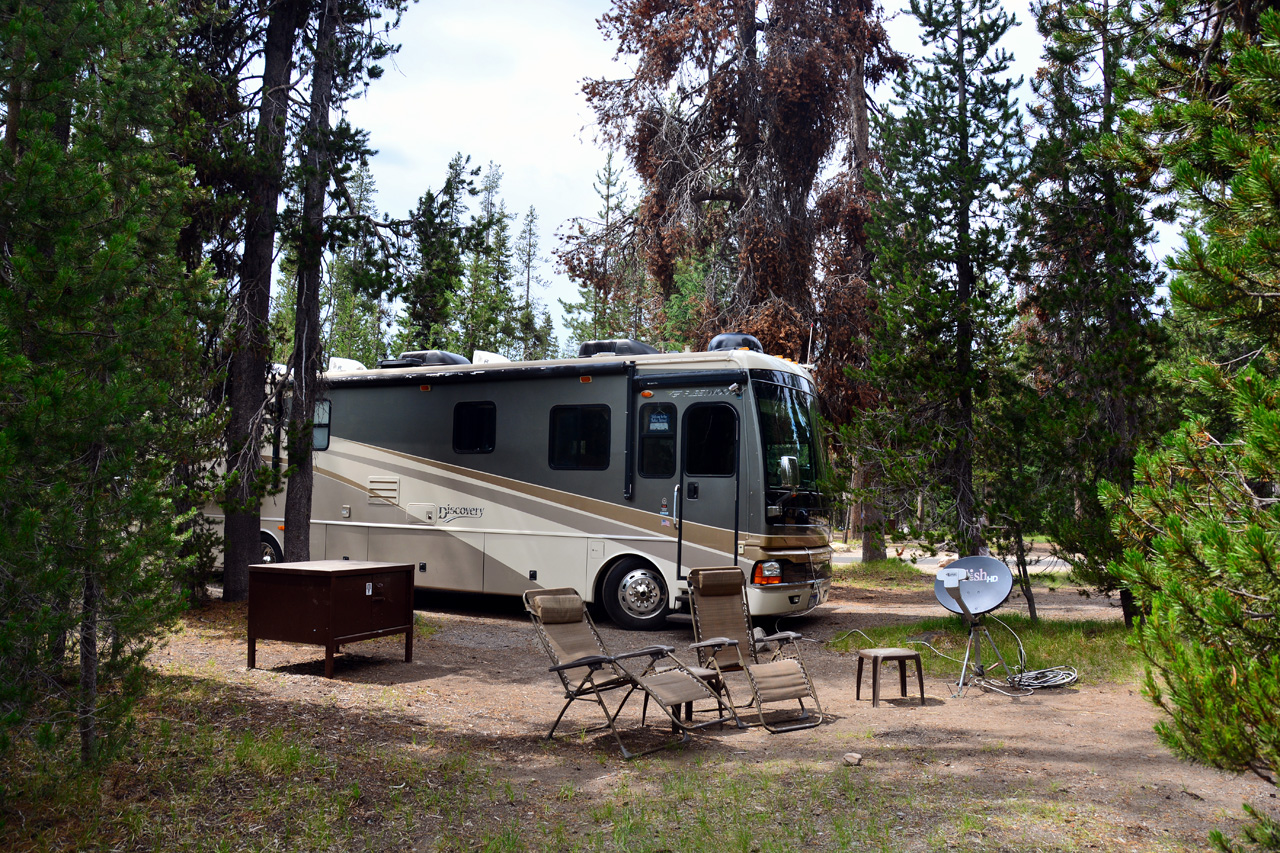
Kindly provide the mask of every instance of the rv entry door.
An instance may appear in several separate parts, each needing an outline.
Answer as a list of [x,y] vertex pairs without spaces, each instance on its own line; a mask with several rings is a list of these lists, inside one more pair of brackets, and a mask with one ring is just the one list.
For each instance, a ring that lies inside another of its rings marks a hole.
[[685,569],[704,565],[736,565],[740,482],[740,417],[736,408],[725,402],[697,402],[685,407],[682,418],[682,443],[679,502],[676,508],[678,524],[678,575],[683,577]]
[[660,513],[660,529],[671,534],[673,549],[669,556],[676,564],[678,578],[684,578],[686,568],[736,564],[741,472],[741,415],[735,403],[742,399],[736,383],[745,384],[745,375],[727,371],[711,374],[688,373],[638,377],[636,390],[646,392],[637,406],[635,505]]

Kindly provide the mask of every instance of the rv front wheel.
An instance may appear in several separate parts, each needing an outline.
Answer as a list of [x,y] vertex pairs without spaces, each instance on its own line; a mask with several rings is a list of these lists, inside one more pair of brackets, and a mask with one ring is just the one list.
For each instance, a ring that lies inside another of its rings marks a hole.
[[283,552],[272,535],[264,531],[260,531],[261,552],[260,559],[262,564],[282,563],[284,559]]
[[669,608],[667,591],[660,572],[651,564],[637,557],[625,557],[612,567],[605,579],[603,591],[603,602],[607,613],[614,623],[620,627],[632,630],[649,630],[663,628]]

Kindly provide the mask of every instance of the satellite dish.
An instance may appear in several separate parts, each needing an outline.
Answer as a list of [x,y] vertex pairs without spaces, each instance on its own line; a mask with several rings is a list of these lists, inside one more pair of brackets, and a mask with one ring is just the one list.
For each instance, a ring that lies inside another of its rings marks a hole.
[[991,557],[973,556],[960,559],[948,565],[935,581],[935,595],[941,605],[957,614],[963,613],[961,606],[947,590],[941,574],[964,572],[966,576],[959,581],[959,593],[970,613],[975,616],[994,610],[1005,602],[1012,591],[1013,577],[1009,568],[1001,561]]

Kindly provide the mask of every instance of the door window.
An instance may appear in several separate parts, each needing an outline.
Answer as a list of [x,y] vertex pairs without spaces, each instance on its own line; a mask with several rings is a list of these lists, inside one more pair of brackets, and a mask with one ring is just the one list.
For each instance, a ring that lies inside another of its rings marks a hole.
[[328,449],[330,440],[330,428],[331,402],[327,400],[316,401],[312,429],[313,450],[323,451]]
[[737,413],[733,407],[722,404],[695,405],[688,409],[684,417],[685,431],[685,473],[689,476],[733,476],[736,470],[737,440]]
[[676,431],[677,417],[675,405],[670,403],[648,403],[640,407],[639,473],[641,477],[660,478],[670,478],[676,473]]

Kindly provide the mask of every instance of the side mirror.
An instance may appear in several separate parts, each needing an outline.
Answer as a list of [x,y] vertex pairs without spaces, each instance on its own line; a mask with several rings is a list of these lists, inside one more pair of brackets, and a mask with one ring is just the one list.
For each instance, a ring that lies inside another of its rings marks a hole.
[[794,456],[781,456],[779,463],[779,473],[782,487],[792,488],[796,486],[798,481],[798,459]]

